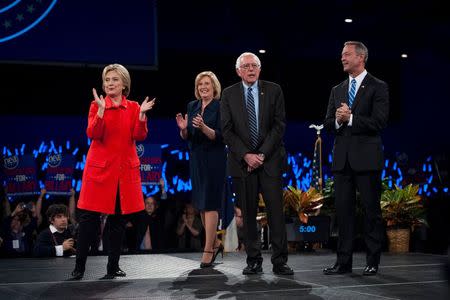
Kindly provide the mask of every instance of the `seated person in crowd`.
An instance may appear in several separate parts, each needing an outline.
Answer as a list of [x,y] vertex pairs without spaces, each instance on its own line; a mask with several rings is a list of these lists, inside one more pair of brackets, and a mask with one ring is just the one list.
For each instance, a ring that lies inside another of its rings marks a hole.
[[74,247],[74,239],[71,230],[68,226],[68,208],[63,204],[51,204],[46,213],[48,219],[50,223],[49,227],[43,230],[38,237],[34,249],[34,256],[39,257],[45,257],[68,256],[75,254],[76,250]]
[[140,242],[140,250],[159,250],[165,248],[164,219],[160,212],[159,205],[154,197],[150,196],[145,199],[145,208],[144,212],[141,216],[141,221],[139,226],[143,227],[139,230],[138,239]]
[[181,218],[179,219],[177,228],[176,232],[178,237],[178,249],[202,250],[201,232],[203,227],[200,217],[195,209],[192,204],[189,203],[185,205],[185,208]]
[[[76,217],[75,211],[76,209],[76,194],[75,190],[71,187],[69,198],[65,195],[52,195],[48,200],[43,202],[42,209],[44,212],[50,205],[55,204],[62,204],[68,207],[68,224],[77,224],[75,217]],[[44,217],[38,228],[38,233],[48,228],[50,224],[49,220]],[[41,192],[47,192],[44,188]],[[45,196],[45,193],[42,195]]]

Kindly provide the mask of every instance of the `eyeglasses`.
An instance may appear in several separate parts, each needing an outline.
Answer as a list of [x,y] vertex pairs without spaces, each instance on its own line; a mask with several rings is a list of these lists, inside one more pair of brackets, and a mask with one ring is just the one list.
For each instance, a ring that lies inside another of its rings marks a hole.
[[255,69],[260,67],[260,65],[256,63],[249,64],[251,63],[247,63],[247,64],[242,65],[239,67],[246,70],[250,69],[251,66],[254,70]]

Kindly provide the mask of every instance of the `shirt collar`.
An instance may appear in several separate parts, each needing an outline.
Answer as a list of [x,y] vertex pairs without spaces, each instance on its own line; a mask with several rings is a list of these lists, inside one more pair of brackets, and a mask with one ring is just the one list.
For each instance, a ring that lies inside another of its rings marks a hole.
[[56,227],[55,227],[51,224],[50,223],[49,228],[52,234],[54,234],[56,232],[63,233],[63,231],[61,231],[61,232],[56,229]]
[[250,85],[252,86],[248,85],[242,81],[243,86],[246,92],[249,87],[253,88],[253,90],[257,90],[258,88],[258,81],[257,81],[252,85]]
[[[363,69],[365,70],[353,79],[356,79],[357,85],[358,87],[364,79],[367,74],[368,73],[366,69]],[[351,83],[351,80],[354,78],[350,76],[349,77],[349,83]]]
[[[111,99],[109,96],[106,96],[105,99],[105,108],[108,109],[115,108]],[[126,98],[123,94],[122,96],[122,100],[119,106],[120,107],[127,108],[127,103]]]

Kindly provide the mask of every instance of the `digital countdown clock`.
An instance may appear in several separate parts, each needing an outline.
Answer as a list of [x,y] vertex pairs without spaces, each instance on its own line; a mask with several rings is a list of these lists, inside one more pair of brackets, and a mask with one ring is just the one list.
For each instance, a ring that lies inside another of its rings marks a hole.
[[288,241],[295,241],[318,242],[326,242],[329,240],[330,232],[330,216],[309,216],[307,224],[301,223],[298,219],[294,220],[294,223],[286,224],[287,234]]

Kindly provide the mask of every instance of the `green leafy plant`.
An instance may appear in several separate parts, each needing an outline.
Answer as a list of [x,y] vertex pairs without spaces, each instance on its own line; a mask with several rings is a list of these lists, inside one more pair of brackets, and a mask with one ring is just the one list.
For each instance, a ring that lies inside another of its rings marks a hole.
[[284,191],[283,196],[284,205],[284,209],[287,214],[292,216],[297,215],[302,223],[307,223],[309,215],[317,215],[319,211],[323,204],[324,196],[318,191],[314,187],[310,187],[306,192],[291,186],[288,186],[288,189]]
[[425,210],[421,201],[422,197],[418,195],[419,185],[409,184],[402,189],[396,185],[393,189],[387,189],[382,192],[381,201],[381,205],[382,215],[388,227],[395,228],[408,228],[415,225],[423,224],[427,225],[426,221],[424,218]]

